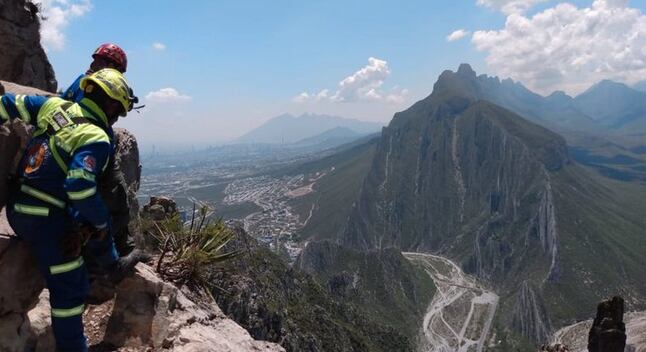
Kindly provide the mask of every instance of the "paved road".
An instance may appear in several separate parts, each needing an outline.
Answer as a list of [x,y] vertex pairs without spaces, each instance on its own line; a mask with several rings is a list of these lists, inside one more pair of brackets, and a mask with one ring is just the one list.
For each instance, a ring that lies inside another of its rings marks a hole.
[[495,293],[487,290],[477,283],[475,279],[467,275],[452,261],[444,257],[427,254],[406,252],[404,256],[412,262],[421,264],[434,281],[437,288],[437,291],[425,315],[423,323],[423,340],[420,347],[421,352],[455,352],[482,351],[488,337],[499,299]]

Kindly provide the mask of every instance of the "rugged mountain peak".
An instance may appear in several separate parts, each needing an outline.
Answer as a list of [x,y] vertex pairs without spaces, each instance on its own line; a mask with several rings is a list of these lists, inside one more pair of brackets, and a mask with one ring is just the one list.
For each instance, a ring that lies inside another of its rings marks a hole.
[[459,67],[457,73],[459,75],[463,77],[471,79],[475,79],[476,77],[476,73],[469,64],[465,63],[462,63]]
[[465,109],[468,104],[480,98],[482,94],[480,86],[477,79],[476,73],[472,70],[470,66],[466,64],[462,64],[457,72],[447,70],[442,73],[434,85],[432,94],[427,102],[435,104],[443,102],[447,103],[455,108]]

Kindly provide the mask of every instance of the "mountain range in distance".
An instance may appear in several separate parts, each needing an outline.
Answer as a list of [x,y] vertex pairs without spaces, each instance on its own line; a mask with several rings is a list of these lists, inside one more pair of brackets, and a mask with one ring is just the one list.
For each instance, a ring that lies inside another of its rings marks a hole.
[[[540,106],[562,98],[564,105],[552,107],[555,112],[570,112],[588,120],[591,126],[601,126],[602,114],[590,116],[578,109],[574,100],[585,101],[591,93],[610,97],[615,90],[631,88],[611,82],[602,82],[578,97],[572,98],[559,93],[544,98],[513,82],[476,74],[468,65],[462,65],[457,72],[445,71],[438,80],[431,95],[397,114],[377,138],[301,167],[299,173],[307,174],[315,170],[334,170],[314,184],[312,194],[294,201],[294,208],[305,209],[308,220],[300,235],[311,243],[327,239],[340,245],[344,251],[379,251],[393,247],[405,251],[439,254],[453,260],[466,272],[486,283],[501,297],[492,326],[497,342],[491,351],[532,350],[549,340],[554,331],[575,321],[589,318],[591,310],[602,297],[619,294],[626,298],[628,310],[642,310],[646,305],[646,286],[637,278],[646,275],[642,253],[646,248],[643,213],[646,188],[637,182],[620,182],[599,176],[573,159],[566,138],[557,133],[559,120],[548,120],[553,115],[541,112]],[[319,262],[337,251],[319,245],[303,252],[300,262]],[[340,259],[335,262],[338,272],[355,272],[350,259]],[[630,104],[619,101],[607,104],[618,110]],[[323,269],[314,267],[313,273],[327,277]]]
[[383,126],[383,124],[335,116],[312,114],[307,113],[299,116],[295,116],[290,114],[285,114],[272,118],[260,126],[250,131],[232,142],[238,144],[306,144],[319,143],[332,139],[345,140],[350,141],[364,135],[379,132]]

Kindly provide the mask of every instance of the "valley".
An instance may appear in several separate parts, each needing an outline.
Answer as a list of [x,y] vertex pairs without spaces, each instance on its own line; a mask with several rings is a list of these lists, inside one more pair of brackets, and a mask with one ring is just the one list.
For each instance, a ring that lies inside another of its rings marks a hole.
[[444,257],[423,253],[403,252],[404,256],[412,262],[422,266],[435,283],[437,291],[424,317],[422,328],[422,340],[419,346],[421,352],[445,352],[454,351],[467,352],[471,351],[482,352],[486,346],[487,342],[498,304],[499,297],[494,292],[487,289],[473,278],[467,275],[452,261]]

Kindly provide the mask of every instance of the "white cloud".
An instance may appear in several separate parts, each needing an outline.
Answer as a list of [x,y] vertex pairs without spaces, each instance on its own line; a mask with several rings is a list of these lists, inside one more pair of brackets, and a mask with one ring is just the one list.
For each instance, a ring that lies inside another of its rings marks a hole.
[[83,16],[93,8],[90,0],[34,0],[34,3],[38,4],[41,8],[42,15],[44,19],[41,24],[41,41],[44,47],[49,50],[62,50],[65,46],[65,35],[64,31],[71,21],[75,19]]
[[516,13],[523,13],[525,12],[537,4],[548,1],[549,0],[477,0],[477,5],[484,6],[498,10],[508,15]]
[[470,32],[463,29],[453,31],[450,35],[449,34],[446,38],[447,41],[450,42],[456,41],[461,39],[465,37],[470,34]]
[[148,93],[145,98],[147,102],[166,103],[178,103],[190,101],[191,97],[187,95],[180,94],[176,89],[172,88],[164,88]]
[[367,65],[339,82],[337,90],[332,94],[329,89],[324,89],[317,93],[312,93],[304,92],[291,99],[296,103],[319,102],[341,102],[348,103],[366,101],[379,101],[391,103],[400,103],[404,101],[407,94],[408,90],[395,87],[389,92],[385,92],[382,88],[385,80],[391,73],[387,62],[373,57],[369,57]]
[[383,98],[377,90],[383,85],[384,81],[391,73],[387,62],[376,58],[370,57],[368,60],[368,65],[342,80],[338,85],[338,90],[330,99],[341,102],[350,102],[360,100],[379,100]]
[[646,17],[640,10],[628,7],[628,0],[595,0],[590,7],[578,8],[568,3],[563,3],[543,11],[530,18],[516,13],[508,16],[504,29],[487,31],[478,31],[473,34],[472,41],[478,50],[486,52],[486,62],[491,69],[501,76],[514,78],[542,93],[549,93],[556,89],[562,89],[572,94],[577,93],[602,79],[611,79],[629,83],[633,83],[646,78]]
[[303,103],[309,101],[311,95],[306,92],[303,92],[293,98],[292,99],[293,102],[298,103]]
[[162,51],[166,49],[166,45],[162,43],[158,42],[156,42],[152,44],[153,49],[160,51]]

